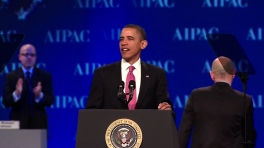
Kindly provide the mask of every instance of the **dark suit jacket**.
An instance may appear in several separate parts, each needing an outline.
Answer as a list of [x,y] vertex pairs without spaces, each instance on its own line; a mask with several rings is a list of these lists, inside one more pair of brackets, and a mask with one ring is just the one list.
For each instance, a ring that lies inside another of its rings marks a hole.
[[[114,63],[98,68],[94,72],[94,78],[93,78],[86,108],[91,109],[89,108],[100,109],[123,109],[123,105],[121,101],[117,98],[118,88],[122,80],[121,73],[121,61],[118,62]],[[159,103],[164,102],[168,102],[170,105],[171,103],[168,92],[167,85],[166,74],[164,70],[158,67],[148,64],[144,62],[141,62],[141,82],[140,91],[138,96],[138,100],[136,105],[136,109],[157,109]]]
[[[3,103],[7,109],[8,108],[11,107],[10,118],[12,120],[19,120],[20,122],[20,128],[24,129],[25,128],[30,128],[35,129],[33,128],[42,129],[46,129],[47,127],[47,115],[45,109],[46,106],[50,106],[53,104],[54,100],[52,84],[52,78],[51,74],[47,72],[35,67],[33,71],[32,77],[33,87],[34,89],[36,87],[38,82],[41,82],[42,88],[43,96],[42,100],[38,103],[36,103],[34,99],[33,109],[33,113],[31,115],[30,112],[30,107],[29,90],[22,68],[20,68],[6,75],[6,82],[5,86]],[[17,82],[19,78],[25,79],[23,81],[23,90],[21,96],[21,98],[16,102],[14,102],[13,93],[15,91]]]
[[[190,96],[184,111],[182,119],[180,126],[179,135],[180,148],[187,148],[189,138],[193,129],[191,148],[244,148],[244,146],[240,143],[243,142],[244,116],[244,102],[243,93],[235,90],[228,84],[224,82],[217,82],[212,86],[208,87],[200,88],[193,90]],[[247,128],[247,139],[251,141],[255,142],[256,138],[256,132],[254,127],[253,116],[253,107],[251,98],[247,95],[246,100]]]

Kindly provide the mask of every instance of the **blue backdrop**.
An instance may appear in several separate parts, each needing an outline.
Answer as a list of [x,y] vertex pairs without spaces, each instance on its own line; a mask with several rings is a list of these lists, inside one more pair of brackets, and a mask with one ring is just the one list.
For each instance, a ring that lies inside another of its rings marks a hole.
[[[119,35],[123,26],[130,23],[135,23],[145,28],[149,44],[142,54],[142,60],[162,67],[167,73],[170,94],[176,113],[176,122],[177,128],[181,120],[183,109],[190,93],[194,88],[213,84],[209,74],[211,62],[217,58],[205,37],[206,33],[233,33],[238,39],[255,68],[257,73],[249,78],[247,93],[253,96],[255,112],[255,125],[258,133],[257,148],[263,148],[264,129],[263,124],[264,119],[263,112],[263,59],[264,55],[263,46],[263,8],[264,2],[257,0],[134,0],[70,0],[64,1],[42,0],[18,0],[15,6],[11,0],[1,0],[0,5],[0,34],[7,33],[25,33],[24,43],[34,44],[38,53],[37,66],[47,70],[53,74],[53,83],[56,100],[52,107],[48,109],[50,139],[48,143],[49,148],[65,147],[74,148],[77,125],[78,110],[85,107],[94,69],[106,64],[120,60],[119,43]],[[17,52],[0,76],[0,90],[4,90],[5,74],[19,67]],[[0,121],[8,119],[9,110],[0,103]],[[234,88],[242,91],[242,85],[238,77],[233,84]],[[243,63],[236,63],[237,69],[243,69]],[[3,91],[0,91],[0,102],[3,97]],[[5,36],[0,36],[0,40],[4,40]]]

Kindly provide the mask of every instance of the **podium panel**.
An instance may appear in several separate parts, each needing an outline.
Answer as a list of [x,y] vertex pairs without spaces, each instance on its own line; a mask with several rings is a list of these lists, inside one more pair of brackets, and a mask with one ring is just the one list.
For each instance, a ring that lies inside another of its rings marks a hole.
[[1,129],[0,132],[0,148],[47,148],[47,134],[46,130],[39,130],[23,129],[19,130],[13,129]]
[[118,110],[91,109],[87,110],[80,110],[79,113],[78,123],[76,144],[76,148],[138,148],[136,147],[144,148],[148,148],[152,147],[159,148],[179,148],[178,134],[171,111],[149,110],[135,110],[131,111],[127,110]]

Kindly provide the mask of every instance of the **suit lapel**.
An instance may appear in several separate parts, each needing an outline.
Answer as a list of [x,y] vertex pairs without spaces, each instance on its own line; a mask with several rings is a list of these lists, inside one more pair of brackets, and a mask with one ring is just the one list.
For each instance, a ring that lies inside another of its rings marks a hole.
[[122,82],[121,71],[121,61],[116,63],[115,63],[113,68],[114,68],[113,72],[111,74],[111,78],[109,79],[112,79],[113,86],[116,91],[117,94],[118,89],[118,85],[119,87],[121,80]]
[[24,73],[22,68],[21,67],[18,69],[17,76],[16,84],[19,78],[22,78],[24,83],[23,84],[23,88],[28,89],[28,87],[26,81],[26,77]]
[[25,77],[24,73],[21,67],[18,69],[17,75],[18,79],[20,78],[24,79]]
[[38,70],[35,66],[32,74],[32,80],[31,78],[32,82],[32,86],[34,89],[37,85],[37,84],[40,79],[37,77],[41,75],[37,74],[40,72]]
[[144,62],[141,62],[141,84],[139,93],[138,98],[137,105],[136,103],[136,108],[140,108],[140,107],[142,103],[145,98],[145,95],[148,89],[149,83],[150,82],[149,73],[147,66]]

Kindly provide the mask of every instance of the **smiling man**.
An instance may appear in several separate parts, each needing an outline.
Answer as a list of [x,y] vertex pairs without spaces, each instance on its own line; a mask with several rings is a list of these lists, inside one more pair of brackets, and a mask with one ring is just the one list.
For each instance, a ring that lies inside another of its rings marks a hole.
[[[124,27],[121,32],[119,46],[122,57],[121,61],[103,66],[99,68],[94,71],[94,75],[91,86],[86,108],[89,109],[124,109],[124,103],[118,99],[117,95],[118,91],[118,87],[123,80],[124,84],[124,92],[129,94],[129,82],[135,80],[135,85],[134,94],[132,99],[128,105],[129,110],[140,109],[151,109],[168,110],[172,110],[171,103],[169,96],[167,82],[166,78],[166,74],[164,70],[156,66],[141,61],[140,57],[141,51],[147,47],[148,43],[146,39],[146,34],[143,28],[137,25],[129,24]],[[130,95],[126,95],[127,100]]]

